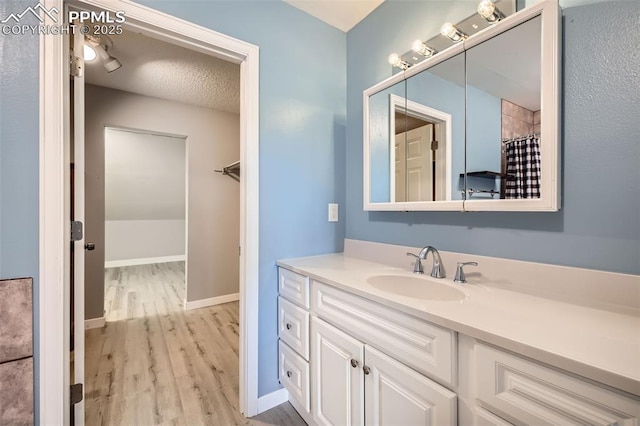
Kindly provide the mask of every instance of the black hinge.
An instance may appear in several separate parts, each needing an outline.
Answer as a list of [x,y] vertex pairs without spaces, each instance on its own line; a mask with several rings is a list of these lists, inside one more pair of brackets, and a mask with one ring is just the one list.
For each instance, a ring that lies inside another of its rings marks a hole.
[[79,221],[72,221],[71,224],[71,241],[79,241],[83,239],[83,223]]
[[83,385],[82,383],[78,383],[70,386],[70,399],[71,405],[75,405],[83,400]]

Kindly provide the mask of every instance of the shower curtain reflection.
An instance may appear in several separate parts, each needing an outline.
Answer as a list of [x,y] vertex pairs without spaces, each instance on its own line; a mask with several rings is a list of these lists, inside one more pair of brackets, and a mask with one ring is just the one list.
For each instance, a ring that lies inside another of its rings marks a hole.
[[540,146],[539,135],[534,134],[526,136],[503,141],[503,151],[506,158],[506,178],[505,199],[525,199],[540,198]]

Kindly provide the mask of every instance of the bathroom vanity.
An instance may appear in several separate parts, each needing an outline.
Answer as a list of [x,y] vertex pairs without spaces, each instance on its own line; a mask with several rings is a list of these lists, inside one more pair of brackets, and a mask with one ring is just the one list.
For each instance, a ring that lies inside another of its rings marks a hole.
[[[485,281],[493,268],[510,269],[499,262],[514,262],[511,271],[531,267],[540,271],[538,279],[545,276],[545,267],[564,269],[559,274],[584,274],[586,270],[483,258],[477,272],[468,273],[469,283],[456,285],[450,277],[441,280],[412,274],[409,261],[404,268],[352,257],[348,253],[279,261],[279,379],[289,393],[289,401],[309,424],[328,425],[393,425],[636,424],[640,418],[640,316],[633,306],[605,309],[502,288]],[[629,289],[631,298],[639,295],[632,276],[621,276],[618,290]],[[465,255],[445,254],[445,262],[460,261]],[[483,262],[488,270],[482,273]]]

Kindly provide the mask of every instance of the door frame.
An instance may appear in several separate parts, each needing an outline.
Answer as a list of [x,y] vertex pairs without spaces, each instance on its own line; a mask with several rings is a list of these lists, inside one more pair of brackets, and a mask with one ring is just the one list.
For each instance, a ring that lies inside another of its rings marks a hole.
[[[68,383],[69,359],[68,348],[69,275],[68,270],[70,225],[68,219],[67,170],[69,130],[65,122],[65,105],[68,101],[68,43],[64,36],[42,34],[39,39],[39,130],[39,229],[38,354],[36,384],[40,424],[67,424],[69,419],[69,389],[64,386]],[[50,11],[53,6],[62,14],[67,4],[86,10],[125,11],[127,27],[139,30],[165,41],[240,64],[241,70],[240,160],[243,166],[240,187],[240,241],[241,247],[240,268],[240,410],[248,417],[258,414],[258,335],[259,209],[259,47],[141,5],[124,0],[42,0],[42,4]],[[58,24],[49,16],[44,16],[44,24]]]

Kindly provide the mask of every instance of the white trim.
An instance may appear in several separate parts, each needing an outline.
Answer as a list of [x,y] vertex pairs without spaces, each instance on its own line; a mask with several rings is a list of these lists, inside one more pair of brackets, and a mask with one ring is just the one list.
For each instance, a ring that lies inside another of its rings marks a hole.
[[85,320],[85,330],[87,330],[104,327],[106,321],[104,316],[102,317],[90,319]]
[[[40,35],[40,216],[39,317],[40,331],[38,368],[40,380],[36,385],[38,391],[40,424],[69,424],[68,385],[68,333],[65,327],[65,301],[69,295],[65,291],[65,249],[68,245],[69,225],[65,215],[66,162],[64,156],[64,125],[63,107],[66,94],[62,87],[66,79],[67,51],[63,46],[65,37]],[[248,418],[258,413],[258,343],[259,209],[259,47],[126,0],[70,0],[71,5],[88,10],[124,11],[127,26],[162,40],[241,64],[241,160],[244,164],[241,185],[241,222],[240,239],[242,254],[240,261],[240,410]],[[55,7],[62,12],[64,5],[62,0],[43,0],[44,5],[49,9]]]
[[[558,211],[561,206],[561,187],[560,183],[561,169],[561,63],[562,48],[560,40],[562,32],[561,10],[557,0],[549,0],[536,3],[475,34],[464,41],[449,48],[425,60],[403,72],[394,75],[363,91],[363,210],[368,211],[445,211],[449,210],[468,211]],[[541,149],[542,174],[541,179],[541,199],[510,200],[493,200],[439,201],[424,203],[370,203],[370,187],[369,108],[369,98],[375,94],[411,77],[520,24],[537,16],[542,16],[541,35],[542,50],[541,65],[541,102],[542,106],[541,127],[541,139],[547,148]]]
[[149,258],[145,258],[129,259],[119,260],[105,261],[105,268],[113,268],[118,267],[151,264],[172,262],[185,261],[186,259],[186,255],[175,255],[173,256],[153,257]]
[[270,393],[263,396],[258,399],[258,413],[261,413],[277,406],[283,403],[288,401],[289,397],[288,391],[284,388],[280,389]]
[[[63,37],[41,35],[39,39],[40,86],[39,109],[39,250],[40,255],[39,270],[39,334],[37,364],[40,380],[36,385],[40,424],[64,424],[69,418],[69,394],[68,389],[70,373],[68,334],[65,328],[65,300],[68,295],[68,245],[69,225],[65,215],[65,179],[66,175],[64,144],[64,83],[67,79],[65,63],[62,59],[65,52]],[[42,5],[49,10],[53,7],[62,12],[62,0],[43,0]],[[54,24],[48,16],[44,16],[44,24]]]
[[[389,139],[391,144],[395,139],[395,119],[391,119],[395,114],[396,109],[399,107],[405,109],[405,114],[422,120],[435,121],[445,126],[445,136],[443,141],[445,152],[445,188],[446,200],[441,201],[451,201],[452,191],[452,133],[452,115],[394,94],[389,94],[389,110],[390,124]],[[390,148],[390,202],[396,199],[395,194],[395,150]],[[441,159],[441,155],[436,157]],[[440,191],[443,188],[439,187]]]
[[237,301],[240,299],[240,292],[231,294],[203,299],[192,301],[185,301],[184,309],[188,311],[221,304]]

